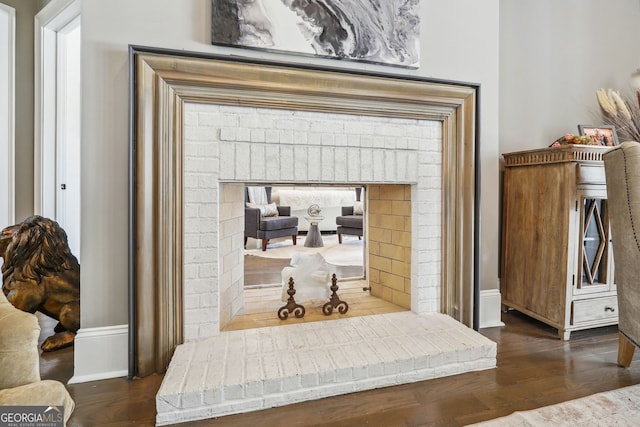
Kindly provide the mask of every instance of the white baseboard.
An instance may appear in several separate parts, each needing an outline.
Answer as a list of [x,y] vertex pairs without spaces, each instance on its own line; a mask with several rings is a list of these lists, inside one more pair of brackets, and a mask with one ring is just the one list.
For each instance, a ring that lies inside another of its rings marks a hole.
[[128,325],[117,325],[115,326],[80,329],[75,337],[74,350],[74,376],[69,380],[69,384],[79,383],[128,376]]
[[501,292],[497,289],[493,289],[489,290],[484,290],[480,291],[480,323],[479,327],[482,328],[505,326],[501,319]]

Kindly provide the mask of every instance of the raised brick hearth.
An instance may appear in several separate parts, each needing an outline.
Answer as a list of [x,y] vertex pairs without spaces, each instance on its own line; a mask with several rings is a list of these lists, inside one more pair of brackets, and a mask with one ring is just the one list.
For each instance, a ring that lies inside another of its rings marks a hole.
[[425,380],[466,372],[494,368],[496,364],[496,344],[446,315],[438,314],[417,315],[410,312],[386,314],[228,332],[215,337],[182,345],[177,350],[157,396],[157,425],[164,425],[257,410],[336,395]]

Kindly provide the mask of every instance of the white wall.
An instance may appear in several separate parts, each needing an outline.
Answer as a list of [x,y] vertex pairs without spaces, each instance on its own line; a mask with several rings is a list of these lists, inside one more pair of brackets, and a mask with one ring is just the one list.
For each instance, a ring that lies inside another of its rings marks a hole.
[[1,0],[0,2],[9,6],[15,8],[16,29],[15,74],[15,129],[15,170],[15,221],[21,221],[26,217],[33,214],[33,156],[34,150],[33,127],[34,114],[33,101],[34,97],[33,72],[34,56],[33,51],[34,29],[34,17],[41,5],[39,1],[35,0],[28,1],[22,0]]
[[498,142],[499,40],[499,1],[475,1],[471,0],[437,1],[424,1],[422,46],[421,75],[432,77],[480,83],[480,148],[481,194],[480,213],[481,217],[480,272],[480,290],[497,289],[498,264],[499,226],[497,213],[499,200],[498,185]]
[[577,124],[601,124],[595,92],[600,87],[628,90],[630,76],[640,65],[640,3],[636,0],[575,0],[558,2],[553,0],[505,1],[500,4],[500,153],[545,147],[566,133],[578,133]]

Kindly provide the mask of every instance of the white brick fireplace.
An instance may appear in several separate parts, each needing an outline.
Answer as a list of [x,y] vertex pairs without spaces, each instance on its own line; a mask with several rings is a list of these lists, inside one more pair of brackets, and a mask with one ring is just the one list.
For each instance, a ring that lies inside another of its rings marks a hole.
[[[258,63],[146,48],[132,47],[132,147],[131,342],[130,375],[141,376],[168,371],[157,399],[159,424],[256,409],[312,398],[419,380],[495,366],[495,346],[466,326],[473,326],[476,271],[476,86],[395,76]],[[400,185],[411,187],[411,226],[410,311],[399,317],[384,315],[375,320],[345,322],[342,346],[312,350],[297,343],[287,351],[282,336],[323,336],[322,324],[342,321],[315,322],[312,333],[298,325],[285,326],[287,333],[265,329],[236,333],[220,332],[222,326],[242,305],[244,184]],[[364,347],[349,356],[342,347],[348,343]],[[299,372],[288,373],[283,359],[292,359]],[[265,345],[277,353],[254,353]],[[258,357],[259,364],[250,363],[242,357]]]
[[185,104],[184,160],[184,312],[185,340],[201,339],[217,335],[221,329],[243,305],[244,183],[251,183],[312,183],[359,185],[365,183],[410,184],[412,188],[412,240],[411,309],[416,313],[438,312],[440,305],[440,266],[442,167],[442,124],[436,121],[378,117],[218,105]]

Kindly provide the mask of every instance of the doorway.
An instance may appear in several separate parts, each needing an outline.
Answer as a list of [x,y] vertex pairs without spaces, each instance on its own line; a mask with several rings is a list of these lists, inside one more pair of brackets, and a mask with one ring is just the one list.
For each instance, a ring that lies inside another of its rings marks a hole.
[[40,29],[40,38],[35,44],[40,61],[35,70],[41,75],[36,80],[40,86],[36,88],[36,125],[35,158],[36,162],[35,203],[35,213],[56,220],[66,232],[71,252],[80,260],[80,193],[81,107],[81,23],[79,1],[70,3],[53,2],[36,16]]
[[55,217],[57,221],[67,233],[70,248],[72,253],[80,260],[80,140],[81,136],[80,59],[80,18],[78,17],[57,32],[58,45],[57,102],[58,116],[56,146],[56,210]]

